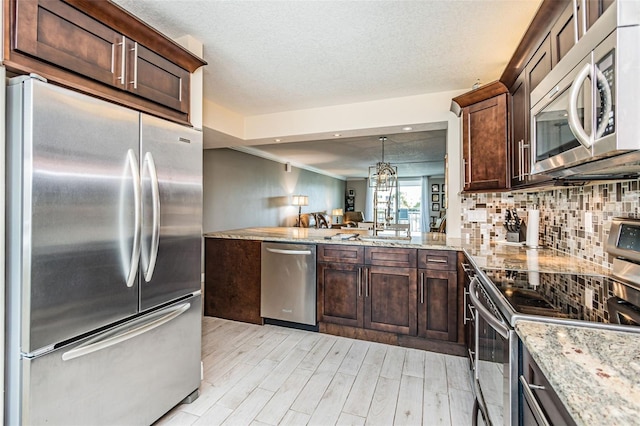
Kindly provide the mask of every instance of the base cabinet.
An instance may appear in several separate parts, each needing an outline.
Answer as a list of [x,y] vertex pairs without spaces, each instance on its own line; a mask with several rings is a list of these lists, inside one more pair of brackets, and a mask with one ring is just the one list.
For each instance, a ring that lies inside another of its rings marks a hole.
[[416,305],[417,280],[416,275],[416,250],[332,245],[319,245],[317,274],[318,286],[318,321],[360,328],[415,336],[417,332]]
[[418,328],[418,336],[454,342],[457,341],[458,318],[457,311],[457,275],[455,271],[434,271],[426,269],[419,269]]
[[365,303],[364,316],[364,327],[375,330],[414,336],[417,334],[416,307],[417,280],[416,279],[416,268],[399,268],[375,266],[369,266],[366,271]]
[[[458,255],[456,251],[371,247],[359,248],[355,246],[318,245],[318,322],[350,327],[349,336],[387,336],[391,340],[381,340],[387,343],[400,340],[421,347],[437,348],[441,345],[456,344],[462,346],[459,319],[463,316],[458,311],[464,306],[460,300],[462,292],[458,284],[457,261]],[[428,341],[433,343],[438,342],[436,346],[421,344]],[[334,326],[331,330],[345,330]]]
[[261,241],[205,238],[205,286],[204,315],[258,324],[262,324],[260,313],[261,281]]
[[529,353],[527,349],[523,345],[522,356],[522,373],[519,379],[519,388],[522,406],[522,422],[523,426],[551,425],[574,425],[576,424],[553,389],[551,385]]
[[362,328],[364,324],[364,311],[362,288],[362,281],[363,267],[359,265],[338,263],[318,263],[316,271],[318,284],[318,300],[317,304],[318,320],[331,323]]

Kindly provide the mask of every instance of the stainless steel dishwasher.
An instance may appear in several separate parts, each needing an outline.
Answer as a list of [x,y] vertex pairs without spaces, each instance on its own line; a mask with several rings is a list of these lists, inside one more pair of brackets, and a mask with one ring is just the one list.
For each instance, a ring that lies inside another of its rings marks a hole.
[[316,246],[308,244],[298,244],[263,242],[261,252],[261,315],[267,323],[269,319],[316,326]]

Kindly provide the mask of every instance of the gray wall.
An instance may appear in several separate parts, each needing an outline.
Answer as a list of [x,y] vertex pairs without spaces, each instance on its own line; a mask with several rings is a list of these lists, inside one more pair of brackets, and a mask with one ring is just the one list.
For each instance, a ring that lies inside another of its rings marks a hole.
[[344,208],[345,181],[293,167],[291,172],[286,173],[284,164],[229,149],[210,149],[203,152],[203,232],[209,232],[250,227],[294,226],[299,208],[290,205],[292,194],[309,195],[309,206],[302,207],[302,212],[324,212],[331,214],[331,209]]

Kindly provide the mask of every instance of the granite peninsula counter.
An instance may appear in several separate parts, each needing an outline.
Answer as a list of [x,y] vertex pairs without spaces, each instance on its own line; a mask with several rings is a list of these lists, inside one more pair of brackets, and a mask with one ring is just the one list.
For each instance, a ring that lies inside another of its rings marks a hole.
[[[548,248],[529,249],[519,245],[513,245],[448,237],[442,233],[426,233],[414,234],[410,240],[402,241],[391,239],[372,240],[370,231],[355,228],[349,229],[326,229],[279,227],[256,227],[213,232],[204,234],[205,238],[239,239],[263,241],[326,244],[340,244],[385,247],[446,250],[464,251],[476,268],[490,270],[506,270],[531,271],[553,273],[572,273],[588,275],[607,275],[608,271],[600,265]],[[335,240],[330,238],[339,234],[355,234],[368,239]]]
[[516,331],[536,363],[571,416],[578,425],[608,424],[613,425],[629,425],[638,423],[640,414],[640,334],[528,321],[519,321],[516,325]]

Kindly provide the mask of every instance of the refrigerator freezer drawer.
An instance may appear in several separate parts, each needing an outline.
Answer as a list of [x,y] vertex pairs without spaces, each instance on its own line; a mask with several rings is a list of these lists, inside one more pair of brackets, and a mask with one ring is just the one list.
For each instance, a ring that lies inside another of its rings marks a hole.
[[201,295],[198,295],[137,319],[118,328],[36,358],[22,360],[23,377],[22,384],[22,424],[77,425],[149,425],[198,388],[200,384]]

